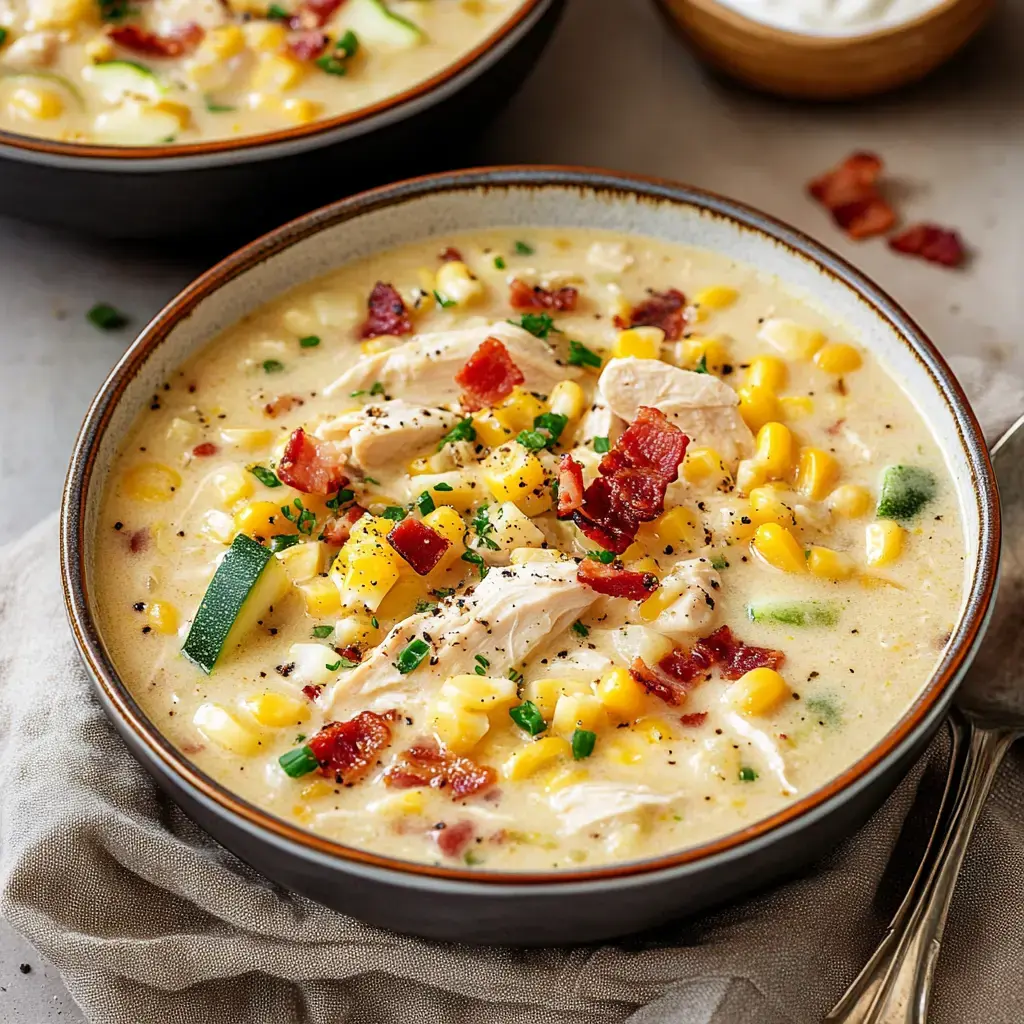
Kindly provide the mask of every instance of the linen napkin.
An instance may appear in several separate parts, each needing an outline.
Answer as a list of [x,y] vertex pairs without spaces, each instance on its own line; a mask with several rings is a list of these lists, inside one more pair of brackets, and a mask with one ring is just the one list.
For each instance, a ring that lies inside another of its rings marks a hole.
[[[58,574],[56,521],[52,517],[0,552],[0,912],[59,968],[72,994],[93,1024],[620,1024],[809,1024],[820,1020],[873,950],[918,864],[944,778],[948,740],[942,734],[870,823],[807,875],[740,904],[619,942],[543,950],[494,949],[424,941],[378,930],[277,888],[220,847],[159,793],[103,717],[65,625]],[[1024,901],[1024,758],[1011,754],[977,830],[955,899],[939,966],[932,1019],[937,1024],[1017,1024],[1024,1019]],[[1011,381],[994,390],[981,360],[964,360],[956,368],[983,405],[993,435],[1024,406],[1024,393]]]

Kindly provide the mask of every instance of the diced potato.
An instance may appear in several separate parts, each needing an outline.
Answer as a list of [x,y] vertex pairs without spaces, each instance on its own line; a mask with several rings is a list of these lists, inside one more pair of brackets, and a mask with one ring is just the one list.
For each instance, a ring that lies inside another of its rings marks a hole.
[[466,674],[451,676],[442,684],[439,695],[456,707],[471,711],[480,711],[488,714],[497,711],[508,710],[517,700],[517,688],[514,680],[504,677],[493,677],[475,674]]
[[339,561],[344,559],[345,573],[339,587],[344,605],[349,608],[363,605],[371,611],[376,611],[391,588],[398,582],[404,560],[387,542],[386,538],[394,524],[389,520],[367,514],[359,519],[338,556]]
[[832,489],[839,476],[840,469],[839,464],[835,457],[823,449],[808,447],[801,449],[796,470],[795,487],[797,491],[814,500],[822,500]]
[[661,347],[665,337],[664,331],[656,327],[637,327],[624,330],[618,334],[613,346],[612,353],[613,357],[620,358],[630,357],[644,359],[659,359],[661,354]]
[[752,543],[753,550],[767,564],[782,571],[792,573],[804,573],[807,568],[804,552],[797,540],[789,530],[777,523],[766,523],[757,527]]
[[220,496],[223,505],[229,509],[252,495],[254,489],[251,475],[237,465],[228,465],[217,470],[212,481],[214,487]]
[[825,336],[818,330],[785,318],[770,318],[763,323],[758,333],[760,339],[767,342],[789,359],[808,361],[826,342]]
[[178,631],[179,619],[178,612],[174,605],[166,601],[152,601],[147,604],[146,611],[148,623],[155,632],[166,635],[174,634]]
[[436,284],[438,292],[451,302],[459,306],[469,305],[480,300],[485,295],[485,287],[464,262],[456,260],[445,262],[436,273]]
[[524,693],[525,699],[530,700],[538,709],[545,720],[550,721],[553,715],[559,698],[564,694],[580,694],[590,692],[590,687],[585,681],[572,678],[565,678],[547,677],[528,682],[525,686]]
[[315,618],[323,618],[337,615],[341,610],[341,596],[338,585],[333,578],[319,576],[297,586],[303,598],[307,613]]
[[323,104],[308,98],[296,97],[291,97],[284,100],[281,105],[282,111],[290,121],[296,124],[308,124],[319,118],[323,112]]
[[466,531],[465,522],[456,510],[447,506],[440,506],[422,518],[423,522],[449,541],[449,546],[434,569],[425,578],[431,583],[446,572],[455,562],[459,560],[466,549],[463,539]]
[[261,53],[252,76],[251,85],[254,90],[274,93],[284,91],[296,85],[306,72],[304,63],[283,53]]
[[[422,474],[420,479],[416,480],[415,485],[428,493],[436,507],[449,506],[460,512],[467,512],[475,506],[485,500],[487,496],[481,484],[470,473],[462,471],[434,474]],[[445,489],[436,489],[439,482]]]
[[514,565],[527,564],[533,562],[543,562],[547,563],[560,561],[568,557],[561,552],[555,549],[527,548],[515,548],[510,554],[510,562]]
[[75,29],[82,23],[93,24],[98,21],[99,9],[89,0],[29,0],[27,7],[28,18],[26,25],[29,31],[44,29]]
[[600,731],[607,723],[606,709],[600,698],[592,694],[563,694],[557,700],[551,722],[552,730],[570,739],[577,728],[595,732]]
[[765,715],[776,709],[781,702],[791,693],[783,677],[775,670],[765,667],[760,667],[747,672],[728,688],[725,694],[725,700],[746,715]]
[[484,480],[494,499],[500,502],[512,501],[524,513],[529,516],[540,514],[550,508],[552,500],[550,492],[545,486],[545,473],[543,465],[535,455],[515,441],[493,450],[482,465]]
[[508,501],[495,508],[491,506],[489,520],[495,529],[488,533],[487,539],[498,545],[500,551],[509,554],[516,548],[540,548],[545,542],[545,535],[513,502]]
[[191,447],[196,443],[200,435],[200,429],[197,424],[179,417],[174,417],[168,427],[166,434],[167,440],[183,447]]
[[442,698],[436,701],[429,718],[429,727],[443,745],[457,754],[465,754],[472,750],[480,741],[490,728],[490,720],[485,712],[469,710],[446,699]]
[[298,725],[309,717],[308,702],[273,692],[250,695],[244,702],[245,709],[262,725],[269,728],[281,728]]
[[390,793],[369,805],[367,810],[375,814],[380,814],[388,817],[411,816],[418,816],[424,814],[426,807],[426,791],[422,788],[417,787]]
[[170,466],[152,462],[138,465],[127,471],[123,479],[124,492],[130,499],[152,503],[169,501],[181,484],[181,475]]
[[236,755],[245,757],[252,756],[259,752],[261,745],[261,739],[257,733],[241,724],[227,709],[216,703],[204,703],[198,707],[193,717],[193,724],[207,740]]
[[326,553],[326,547],[321,541],[309,540],[292,546],[281,551],[277,556],[292,582],[296,584],[303,583],[317,576],[322,570]]
[[321,686],[325,685],[334,679],[338,669],[331,669],[327,666],[336,664],[339,659],[333,648],[325,644],[314,642],[293,643],[289,648],[286,662],[294,666],[288,676],[290,683],[300,688],[306,685]]
[[509,780],[518,781],[531,777],[539,771],[560,760],[571,758],[571,747],[569,742],[562,737],[546,736],[528,743],[512,754],[502,767],[503,776]]
[[204,514],[200,528],[200,533],[204,536],[219,543],[230,544],[236,534],[234,518],[221,510],[211,509]]
[[338,620],[335,626],[334,643],[339,646],[364,646],[376,644],[381,630],[374,626],[370,618],[364,615],[358,615],[352,614]]
[[296,532],[292,523],[283,515],[279,504],[273,501],[257,500],[246,503],[234,514],[235,529],[249,537],[267,539],[279,534],[292,534]]
[[255,452],[267,448],[272,442],[274,438],[273,432],[268,429],[244,428],[221,428],[220,437],[223,443],[244,451]]
[[627,721],[641,714],[646,705],[646,692],[641,684],[637,682],[625,668],[617,667],[608,671],[601,679],[597,688],[597,695],[601,702],[616,719]]
[[228,24],[216,27],[208,31],[201,44],[201,49],[221,60],[226,60],[242,52],[246,46],[246,35],[240,26],[233,24]]
[[[246,43],[252,49],[266,53],[273,53],[279,50],[285,43],[287,39],[287,29],[281,22],[255,19],[245,23],[242,28]],[[234,7],[234,0],[228,1]],[[254,4],[261,0],[252,0]],[[265,11],[265,6],[261,12]]]

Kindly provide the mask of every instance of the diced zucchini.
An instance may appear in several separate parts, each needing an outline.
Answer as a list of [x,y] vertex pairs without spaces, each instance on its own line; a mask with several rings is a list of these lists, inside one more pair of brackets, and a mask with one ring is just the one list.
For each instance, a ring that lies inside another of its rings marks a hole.
[[801,627],[820,626],[834,626],[839,621],[840,607],[834,602],[814,600],[764,602],[748,605],[747,611],[750,619],[755,622]]
[[912,519],[934,498],[937,488],[936,478],[930,471],[916,466],[896,465],[887,467],[883,473],[876,513],[879,518],[906,521]]
[[208,675],[219,659],[237,647],[274,603],[280,600],[289,587],[289,579],[279,560],[268,549],[241,533],[234,540],[220,564],[199,606],[182,650],[183,654]]
[[113,60],[84,67],[82,73],[84,78],[97,87],[102,97],[109,102],[116,103],[129,96],[156,101],[162,98],[168,89],[157,77],[153,71],[138,63],[122,60]]
[[97,115],[94,122],[94,133],[97,141],[113,145],[135,146],[154,145],[173,141],[182,126],[181,118],[175,113],[154,105],[128,98],[120,106]]
[[384,48],[399,50],[415,47],[424,40],[425,34],[416,24],[390,10],[384,0],[350,0],[344,9],[346,27],[354,32],[361,43]]
[[16,82],[23,80],[27,82],[38,81],[59,85],[71,95],[79,106],[84,106],[84,99],[80,91],[69,79],[62,75],[54,72],[44,70],[22,71],[16,71],[0,70],[0,79]]

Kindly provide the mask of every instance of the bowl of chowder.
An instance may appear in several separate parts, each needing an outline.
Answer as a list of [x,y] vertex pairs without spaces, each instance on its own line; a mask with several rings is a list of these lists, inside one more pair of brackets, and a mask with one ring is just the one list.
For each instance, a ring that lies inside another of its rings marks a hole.
[[981,634],[994,584],[999,538],[997,501],[984,441],[959,386],[921,331],[875,285],[816,243],[744,206],[686,187],[595,171],[513,168],[458,172],[386,187],[327,207],[256,241],[199,279],[152,321],[112,373],[90,411],[74,454],[63,509],[63,568],[72,625],[101,700],[134,754],[200,824],[274,881],[372,922],[418,934],[486,942],[555,943],[618,935],[737,896],[809,864],[866,819],[937,728]]

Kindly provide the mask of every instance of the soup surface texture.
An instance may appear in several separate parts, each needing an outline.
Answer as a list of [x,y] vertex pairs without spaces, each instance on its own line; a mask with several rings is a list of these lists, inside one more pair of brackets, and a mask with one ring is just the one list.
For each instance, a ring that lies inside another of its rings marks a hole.
[[0,129],[72,142],[128,146],[185,143],[266,133],[353,112],[381,102],[437,74],[490,37],[523,3],[518,0],[192,0],[0,0]]
[[637,237],[523,228],[424,241],[350,265],[276,300],[231,328],[172,375],[139,418],[110,474],[99,530],[96,597],[103,635],[122,677],[160,730],[203,770],[256,805],[327,838],[400,858],[492,869],[571,869],[671,852],[740,829],[814,791],[878,743],[922,690],[960,613],[965,551],[955,492],[940,450],[909,399],[857,340],[771,277],[718,255]]

